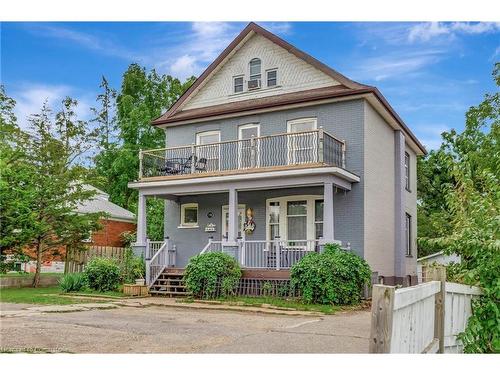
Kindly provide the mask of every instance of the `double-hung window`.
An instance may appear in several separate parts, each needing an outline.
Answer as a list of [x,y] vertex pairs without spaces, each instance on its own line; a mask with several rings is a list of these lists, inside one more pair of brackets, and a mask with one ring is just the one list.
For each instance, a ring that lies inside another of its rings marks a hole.
[[315,200],[315,214],[314,212],[315,217],[314,221],[315,227],[315,239],[319,239],[323,237],[323,214],[324,200]]
[[261,79],[261,60],[257,58],[255,58],[251,60],[249,64],[250,71],[250,75],[249,76],[250,80],[257,80]]
[[411,257],[412,253],[412,216],[407,213],[406,212],[405,219],[405,233],[406,251],[406,255]]
[[267,87],[273,87],[277,85],[277,70],[275,69],[271,70],[269,70],[266,72],[267,78]]
[[233,78],[233,83],[234,83],[233,87],[234,93],[239,93],[243,92],[244,86],[244,77],[242,76],[238,76]]
[[410,156],[406,151],[405,153],[404,163],[405,175],[405,187],[407,191],[410,191]]

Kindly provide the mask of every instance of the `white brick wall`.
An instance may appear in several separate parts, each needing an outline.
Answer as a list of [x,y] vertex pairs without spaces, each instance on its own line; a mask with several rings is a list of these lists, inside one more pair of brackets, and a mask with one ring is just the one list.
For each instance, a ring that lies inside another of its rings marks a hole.
[[[183,109],[190,109],[267,96],[293,92],[340,84],[334,79],[262,36],[255,34],[244,44],[206,84],[200,91],[187,101]],[[246,92],[246,84],[249,74],[249,61],[253,58],[260,58],[262,63],[262,89],[249,92]],[[278,88],[266,89],[266,70],[278,68]],[[244,93],[233,94],[233,77],[239,75],[245,75]]]

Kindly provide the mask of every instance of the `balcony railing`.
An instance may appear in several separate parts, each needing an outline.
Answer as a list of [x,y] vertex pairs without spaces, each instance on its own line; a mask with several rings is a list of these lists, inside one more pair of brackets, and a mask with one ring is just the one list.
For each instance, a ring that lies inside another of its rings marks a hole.
[[209,144],[184,146],[141,151],[139,155],[140,161],[139,179],[164,176],[194,175],[220,172],[271,168],[317,164],[345,168],[345,142],[338,139],[329,134],[322,129],[312,131],[291,133],[249,138],[251,139],[226,141]]

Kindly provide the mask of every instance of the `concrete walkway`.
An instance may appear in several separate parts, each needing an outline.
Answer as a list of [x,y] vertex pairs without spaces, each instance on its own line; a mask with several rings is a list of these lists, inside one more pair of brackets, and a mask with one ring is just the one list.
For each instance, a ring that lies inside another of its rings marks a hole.
[[32,306],[1,303],[2,317],[0,321],[0,346],[3,351],[28,351],[90,353],[366,353],[368,349],[368,340],[370,325],[370,311],[340,312],[334,315],[320,315],[316,313],[289,311],[259,311],[267,309],[232,306],[227,310],[221,306],[191,303],[176,303],[173,299],[161,298],[142,298],[103,303],[60,306]]

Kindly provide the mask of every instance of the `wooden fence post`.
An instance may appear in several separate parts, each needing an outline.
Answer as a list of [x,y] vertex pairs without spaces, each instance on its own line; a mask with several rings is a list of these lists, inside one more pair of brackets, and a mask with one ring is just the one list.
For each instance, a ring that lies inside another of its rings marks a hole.
[[434,334],[435,338],[439,339],[439,353],[444,353],[444,348],[445,344],[444,340],[445,336],[445,307],[446,285],[446,267],[429,267],[426,271],[429,280],[436,281],[440,281],[440,292],[436,294],[435,299]]
[[371,324],[371,328],[369,348],[369,353],[390,353],[391,349],[391,343],[393,319],[393,313],[395,294],[396,288],[392,286],[374,285],[372,295]]

